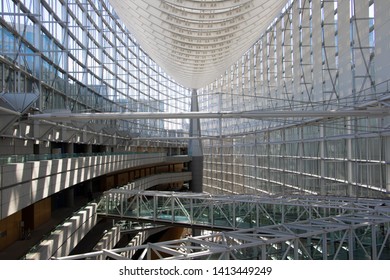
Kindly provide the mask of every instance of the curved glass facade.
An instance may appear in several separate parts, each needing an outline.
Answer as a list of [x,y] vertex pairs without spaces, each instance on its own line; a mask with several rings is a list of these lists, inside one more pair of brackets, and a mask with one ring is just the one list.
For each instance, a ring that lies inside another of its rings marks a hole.
[[[189,111],[189,91],[177,83],[170,77],[144,52],[135,39],[124,26],[114,12],[108,1],[104,0],[63,1],[59,0],[28,0],[20,1],[4,0],[0,5],[1,22],[0,29],[0,86],[3,93],[20,94],[22,100],[25,93],[34,93],[40,96],[32,107],[41,112],[56,112],[60,111],[81,112],[174,112]],[[82,124],[77,126],[94,135],[104,129],[106,138],[114,134],[147,137],[183,136],[187,122],[180,120],[106,120],[88,122],[88,127]],[[94,144],[114,144],[118,141],[110,139],[103,140],[95,137]],[[67,140],[60,135],[57,141]]]
[[[16,99],[21,111],[33,114],[39,112],[177,112],[190,111],[190,96],[192,89],[185,88],[168,76],[142,49],[120,20],[107,0],[3,0],[0,5],[0,86],[5,100]],[[211,84],[198,90],[199,111],[213,112],[226,111],[281,111],[318,112],[376,109],[388,106],[390,59],[388,55],[389,26],[386,13],[390,8],[389,2],[382,0],[359,1],[355,0],[333,1],[291,0],[253,46],[235,63]],[[390,193],[390,159],[389,118],[387,113],[380,117],[339,117],[311,118],[303,117],[266,119],[234,118],[202,120],[201,134],[204,151],[204,190],[213,193],[249,193],[331,195],[361,197],[384,197]],[[175,146],[188,147],[177,137],[188,136],[189,120],[161,119],[119,120],[53,123],[45,128],[46,122],[22,122],[15,129],[6,123],[0,125],[0,135],[36,141],[54,141],[70,143],[89,143],[110,147],[162,147]],[[138,137],[144,140],[131,140]]]
[[[383,100],[389,100],[388,54],[384,53],[388,39],[384,11],[390,7],[387,1],[314,1],[291,1],[289,5],[250,49],[217,80],[200,91],[200,110],[229,111],[261,110],[258,112],[277,111],[336,111],[373,108],[381,108]],[[388,117],[359,117],[305,118],[283,118],[254,120],[250,119],[218,119],[211,121],[202,121],[203,136],[215,136],[214,140],[204,140],[205,164],[204,190],[213,193],[250,193],[328,195],[363,197],[382,197],[389,193],[389,156]]]
[[[97,212],[91,210],[88,220],[104,214],[107,230],[97,229],[108,248],[92,253],[98,258],[152,258],[154,254],[176,259],[388,259],[390,233],[389,216],[390,180],[390,0],[297,0],[249,1],[157,0],[151,5],[146,1],[115,3],[126,11],[131,7],[135,22],[126,21],[128,30],[110,4],[114,0],[1,0],[0,8],[0,259],[5,249],[19,240],[41,235],[40,227],[53,219],[55,211],[99,200]],[[48,237],[50,247],[36,247],[47,253],[38,258],[63,257],[62,252],[73,258],[85,258],[65,251],[82,242],[79,238],[90,232],[94,222],[62,229]],[[130,218],[180,226],[172,231],[162,231],[148,240],[149,232],[133,235],[120,230],[125,228],[121,221],[114,226],[114,219]],[[136,38],[129,32],[135,24],[140,32],[148,30],[156,47],[148,55],[142,36]],[[171,55],[179,64],[171,63],[171,69],[163,69],[151,58],[158,50],[166,63]],[[217,58],[230,62],[238,59],[219,77],[204,77],[219,72]],[[264,30],[266,18],[261,15],[283,6],[279,14]],[[174,80],[167,72],[189,80],[188,89]],[[158,238],[169,236],[174,240],[155,245],[149,242]],[[257,42],[245,35],[247,29],[259,32]],[[153,25],[159,23],[164,31],[160,35]],[[223,233],[209,234],[209,230],[229,230]],[[206,235],[197,231],[201,228],[207,229]],[[173,39],[177,43],[164,48]],[[173,55],[182,49],[180,57]],[[149,16],[156,17],[148,23]]]

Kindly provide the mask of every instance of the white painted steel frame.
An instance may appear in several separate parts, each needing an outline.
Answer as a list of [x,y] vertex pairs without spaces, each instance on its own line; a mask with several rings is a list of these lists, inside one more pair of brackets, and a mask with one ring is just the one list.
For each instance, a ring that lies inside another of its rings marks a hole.
[[389,203],[385,200],[344,198],[311,196],[279,197],[269,197],[249,195],[217,195],[190,193],[132,190],[117,189],[104,192],[98,206],[98,214],[121,218],[127,218],[157,222],[177,224],[202,226],[207,228],[232,229],[255,227],[272,224],[276,224],[323,218],[330,216],[353,214],[357,212],[371,212],[381,208]]
[[[284,111],[328,111],[353,110],[371,107],[389,107],[389,57],[385,55],[390,48],[386,45],[390,28],[384,11],[389,9],[389,2],[378,0],[319,1],[308,0],[304,1],[294,1],[260,37],[258,41],[214,82],[199,90],[201,98],[201,110],[208,111],[253,110]],[[277,118],[263,119],[227,118],[219,120],[202,119],[203,135],[207,135],[203,142],[205,163],[204,190],[213,193],[255,193],[310,194],[385,197],[390,193],[387,145],[389,136],[389,117],[355,117],[351,115],[342,119],[295,119]]]
[[190,119],[197,118],[202,119],[223,118],[236,118],[259,119],[272,118],[276,119],[291,118],[326,118],[349,117],[385,117],[390,115],[390,108],[372,108],[374,109],[339,111],[268,111],[262,110],[234,112],[185,112],[169,113],[161,112],[133,112],[111,113],[53,113],[30,115],[29,119],[42,120],[68,121],[73,120],[96,120],[139,119]]
[[[34,105],[34,112],[65,110],[76,112],[139,111],[182,111],[188,109],[189,91],[166,74],[140,47],[138,43],[120,21],[107,0],[65,1],[55,1],[50,4],[42,0],[24,1],[5,0],[0,3],[0,18],[3,34],[0,52],[0,70],[2,70],[1,90],[5,92],[15,92],[23,98],[23,92],[32,87],[36,87],[40,93],[39,101]],[[120,120],[85,122],[72,122],[58,130],[58,124],[50,122],[34,122],[18,119],[14,112],[3,111],[13,117],[8,120],[4,117],[0,123],[1,136],[24,138],[34,141],[51,141],[48,135],[58,133],[57,141],[129,147],[132,143],[130,135],[156,136],[161,134],[166,135],[183,136],[182,123],[174,120],[158,121],[126,121]],[[152,146],[176,145],[177,141],[164,142],[138,141],[139,145]]]
[[155,253],[158,259],[258,259],[324,259],[389,259],[388,250],[390,243],[390,210],[388,206],[380,206],[375,209],[357,211],[351,214],[307,220],[226,232],[213,233],[205,236],[193,237],[132,247],[127,247],[110,250],[110,255],[106,250],[61,258],[63,260],[92,258],[97,256],[110,257],[114,259],[123,259],[122,253],[139,251],[143,251],[139,259],[151,259],[151,252]]

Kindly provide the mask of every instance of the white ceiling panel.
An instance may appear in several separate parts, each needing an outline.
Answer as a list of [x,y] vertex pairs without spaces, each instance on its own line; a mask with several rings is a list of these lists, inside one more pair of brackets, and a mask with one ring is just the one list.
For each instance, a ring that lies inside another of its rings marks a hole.
[[114,10],[150,57],[167,73],[180,83],[189,88],[199,88],[208,84],[220,76],[230,65],[236,61],[258,40],[261,35],[286,4],[286,0],[192,0],[110,0]]

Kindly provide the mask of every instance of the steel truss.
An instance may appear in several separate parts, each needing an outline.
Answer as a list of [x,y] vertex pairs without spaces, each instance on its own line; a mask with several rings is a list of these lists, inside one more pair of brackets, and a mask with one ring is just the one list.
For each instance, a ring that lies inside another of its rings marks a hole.
[[332,197],[304,196],[288,197],[280,197],[244,195],[213,195],[202,193],[190,193],[130,190],[117,189],[106,191],[98,205],[98,214],[103,215],[164,223],[181,224],[187,226],[202,226],[208,229],[231,230],[281,224],[285,223],[324,218],[332,216],[353,214],[362,212],[373,211],[381,204],[386,205],[386,201],[371,199],[359,199]]
[[375,108],[375,109],[332,111],[320,111],[316,110],[297,111],[273,110],[275,111],[259,110],[235,112],[231,111],[221,112],[179,112],[175,113],[165,112],[130,112],[80,113],[71,113],[63,112],[29,115],[29,119],[42,120],[55,120],[59,121],[68,120],[102,120],[133,119],[137,120],[142,119],[171,119],[214,118],[220,119],[227,118],[259,119],[272,118],[303,118],[307,117],[312,118],[324,118],[347,117],[384,117],[390,114],[389,108]]
[[[281,197],[273,198],[262,198],[246,196],[228,197],[221,197],[202,194],[120,191],[108,191],[99,205],[99,212],[116,216],[120,214],[109,214],[121,208],[123,214],[128,213],[129,208],[125,211],[123,201],[128,206],[136,204],[140,207],[131,210],[135,213],[146,213],[146,204],[150,213],[155,213],[155,217],[150,215],[149,220],[158,220],[164,208],[172,213],[171,218],[173,224],[184,224],[183,220],[176,222],[175,218],[182,217],[188,201],[193,206],[192,211],[186,213],[188,219],[187,223],[192,222],[202,226],[208,225],[197,218],[206,213],[210,214],[214,218],[222,218],[228,227],[230,220],[231,231],[220,232],[202,236],[110,250],[106,250],[60,258],[64,259],[82,259],[100,256],[116,259],[126,259],[123,254],[140,250],[139,259],[280,259],[307,259],[312,260],[325,259],[390,259],[390,206],[389,201],[374,200],[306,197],[286,198]],[[236,229],[240,226],[249,226],[240,220],[252,215],[269,215],[261,219],[274,225],[254,224],[252,228],[242,229]],[[228,219],[228,214],[240,219]],[[210,229],[215,228],[208,223]],[[269,209],[276,209],[272,213]],[[263,204],[263,208],[258,207]]]

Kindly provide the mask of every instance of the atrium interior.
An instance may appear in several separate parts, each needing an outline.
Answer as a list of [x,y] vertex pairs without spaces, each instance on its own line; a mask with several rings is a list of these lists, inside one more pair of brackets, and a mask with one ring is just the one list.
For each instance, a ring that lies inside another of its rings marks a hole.
[[119,0],[2,0],[0,8],[0,260],[84,260],[88,259],[149,260],[153,259],[224,260],[389,260],[390,253],[390,1],[386,0]]

